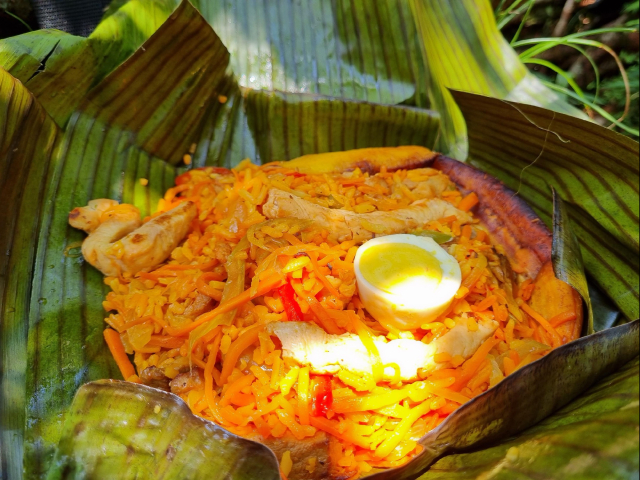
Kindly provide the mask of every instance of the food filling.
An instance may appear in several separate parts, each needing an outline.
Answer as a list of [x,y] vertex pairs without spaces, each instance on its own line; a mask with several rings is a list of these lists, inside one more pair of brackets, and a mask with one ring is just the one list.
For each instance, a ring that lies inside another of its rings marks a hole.
[[532,300],[539,288],[531,274],[510,263],[472,212],[479,198],[472,192],[461,192],[446,175],[429,167],[371,174],[359,170],[338,174],[305,174],[278,164],[257,166],[245,161],[233,170],[210,167],[192,170],[178,177],[175,186],[167,191],[154,214],[143,220],[131,217],[135,207],[97,201],[72,213],[72,222],[90,233],[86,259],[106,274],[105,283],[112,289],[103,304],[108,313],[105,338],[126,380],[169,390],[182,398],[195,413],[239,435],[259,440],[274,448],[289,478],[357,478],[375,470],[400,466],[422,451],[418,441],[460,406],[572,337],[560,327],[575,318],[571,301],[551,319],[542,315]]

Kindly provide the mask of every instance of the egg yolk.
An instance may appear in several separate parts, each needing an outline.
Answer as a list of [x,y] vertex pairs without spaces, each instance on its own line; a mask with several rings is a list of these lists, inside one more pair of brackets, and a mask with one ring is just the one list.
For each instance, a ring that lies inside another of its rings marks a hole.
[[362,275],[368,282],[384,292],[395,295],[402,294],[423,294],[428,290],[437,288],[442,279],[443,273],[439,262],[436,257],[418,246],[402,243],[380,244],[372,247],[363,252],[360,262],[360,271]]

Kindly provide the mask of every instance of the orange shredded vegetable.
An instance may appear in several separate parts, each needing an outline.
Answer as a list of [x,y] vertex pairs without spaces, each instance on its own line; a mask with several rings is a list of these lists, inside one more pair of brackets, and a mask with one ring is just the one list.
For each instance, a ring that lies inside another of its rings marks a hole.
[[122,375],[125,380],[129,378],[135,374],[135,370],[126,353],[119,334],[115,330],[109,329],[105,329],[103,333],[106,342],[111,353],[119,368]]
[[461,200],[458,206],[459,209],[466,212],[470,211],[474,206],[478,204],[479,200],[477,195],[475,192],[471,192]]

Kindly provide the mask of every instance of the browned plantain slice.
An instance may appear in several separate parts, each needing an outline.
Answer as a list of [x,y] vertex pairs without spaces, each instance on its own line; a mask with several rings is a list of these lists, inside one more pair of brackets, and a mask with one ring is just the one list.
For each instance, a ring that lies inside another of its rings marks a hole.
[[288,168],[294,168],[302,173],[309,174],[340,173],[354,170],[358,168],[364,172],[374,173],[379,171],[382,166],[386,167],[389,172],[401,169],[413,169],[427,166],[438,154],[426,148],[418,146],[402,146],[400,147],[388,147],[356,149],[347,151],[305,155],[286,162],[277,162]]
[[548,229],[527,203],[501,182],[481,171],[467,164],[439,155],[431,166],[446,174],[464,191],[473,191],[478,195],[479,203],[474,214],[488,230],[494,243],[503,247],[507,256],[517,272],[535,278],[542,266],[551,259],[552,236]]

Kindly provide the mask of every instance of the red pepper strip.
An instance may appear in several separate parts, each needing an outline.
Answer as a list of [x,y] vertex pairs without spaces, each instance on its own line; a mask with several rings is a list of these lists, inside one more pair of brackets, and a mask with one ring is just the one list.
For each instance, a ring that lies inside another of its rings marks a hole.
[[290,283],[286,283],[277,289],[283,304],[285,312],[289,321],[303,321],[303,315],[300,307],[294,297],[295,292]]
[[312,415],[317,416],[326,416],[327,412],[332,406],[333,400],[331,380],[326,376],[312,376],[311,380],[312,402]]

